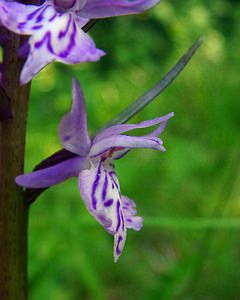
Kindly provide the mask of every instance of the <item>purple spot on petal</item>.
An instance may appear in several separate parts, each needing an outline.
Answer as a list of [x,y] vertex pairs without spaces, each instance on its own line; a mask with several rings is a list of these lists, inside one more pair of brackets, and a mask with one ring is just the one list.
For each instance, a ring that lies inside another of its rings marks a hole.
[[68,136],[64,136],[64,142],[66,142],[70,140],[71,138],[71,136],[67,135]]
[[27,22],[22,22],[18,24],[18,29],[22,30],[20,29],[24,28],[24,26],[25,26]]
[[107,200],[105,203],[104,201],[104,206],[106,207],[110,207],[113,203],[113,199],[111,199]]

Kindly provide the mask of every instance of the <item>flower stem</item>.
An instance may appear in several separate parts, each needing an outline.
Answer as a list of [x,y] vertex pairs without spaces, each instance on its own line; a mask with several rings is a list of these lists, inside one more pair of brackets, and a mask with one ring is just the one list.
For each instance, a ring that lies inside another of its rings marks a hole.
[[3,44],[3,62],[2,85],[5,92],[10,101],[12,117],[3,119],[0,123],[0,299],[5,300],[27,300],[27,245],[28,211],[28,205],[24,199],[23,190],[15,185],[15,176],[23,172],[25,140],[26,132],[26,122],[30,84],[22,86],[19,85],[19,76],[23,61],[18,60],[17,53],[21,41],[20,37],[8,32],[8,41]]

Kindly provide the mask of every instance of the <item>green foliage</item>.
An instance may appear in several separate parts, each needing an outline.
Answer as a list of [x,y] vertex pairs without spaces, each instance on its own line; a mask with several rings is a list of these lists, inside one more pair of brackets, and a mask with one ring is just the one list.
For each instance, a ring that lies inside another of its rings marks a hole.
[[138,121],[156,117],[174,110],[175,114],[163,135],[167,151],[164,155],[153,151],[135,150],[116,164],[123,193],[136,200],[139,214],[145,217],[145,227],[139,232],[129,231],[124,253],[117,264],[113,264],[112,249],[112,238],[88,214],[80,198],[77,187],[77,179],[70,180],[45,192],[32,207],[30,217],[30,247],[29,252],[30,300],[125,299],[238,299],[240,293],[239,278],[239,252],[240,244],[238,219],[240,215],[239,170],[239,88],[238,75],[240,66],[239,51],[239,26],[240,9],[238,1],[220,0],[163,1],[145,15],[114,18],[100,21],[91,31],[97,45],[109,54],[99,62],[70,67],[55,63],[44,70],[34,81],[29,115],[26,160],[26,171],[30,171],[38,162],[60,148],[57,133],[57,126],[60,118],[69,107],[71,94],[71,76],[78,77],[86,95],[90,132],[95,132],[120,111],[155,84],[198,37],[205,33],[207,40],[189,66],[167,90],[132,121]]

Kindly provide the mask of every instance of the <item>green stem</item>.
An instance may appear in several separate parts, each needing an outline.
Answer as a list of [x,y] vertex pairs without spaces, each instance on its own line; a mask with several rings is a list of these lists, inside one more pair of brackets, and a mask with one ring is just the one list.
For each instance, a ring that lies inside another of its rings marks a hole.
[[23,173],[25,140],[26,132],[26,122],[30,85],[19,86],[19,76],[22,66],[22,62],[16,57],[20,42],[20,38],[12,33],[8,33],[9,38],[3,47],[3,88],[10,100],[12,113],[12,117],[4,120],[0,123],[0,300],[27,300],[27,239],[28,217],[28,205],[24,200],[23,190],[15,185],[15,179],[16,175]]

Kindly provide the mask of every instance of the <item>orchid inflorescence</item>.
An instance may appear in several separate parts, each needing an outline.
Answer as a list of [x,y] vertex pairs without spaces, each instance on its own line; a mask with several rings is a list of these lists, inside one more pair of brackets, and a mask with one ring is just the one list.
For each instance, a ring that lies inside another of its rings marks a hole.
[[[99,131],[94,137],[90,138],[87,127],[87,119],[83,94],[77,80],[73,78],[72,97],[72,109],[64,115],[59,124],[59,136],[62,147],[74,155],[68,159],[40,170],[36,170],[31,173],[17,176],[16,183],[24,188],[39,189],[46,188],[64,181],[71,177],[78,176],[78,185],[81,196],[89,212],[114,238],[114,258],[116,262],[122,252],[126,240],[127,228],[141,230],[143,219],[136,215],[136,206],[134,201],[121,194],[120,184],[114,166],[114,161],[121,158],[134,148],[145,148],[165,151],[162,140],[158,137],[164,129],[168,121],[172,117],[173,113],[136,124],[117,124]],[[157,4],[160,0],[51,0],[43,1],[38,5],[27,5],[12,1],[0,0],[0,20],[2,25],[15,33],[29,36],[20,47],[18,54],[26,59],[20,77],[20,83],[24,84],[28,82],[43,68],[51,62],[56,61],[68,64],[75,64],[83,62],[99,60],[105,53],[96,47],[93,41],[88,34],[84,32],[83,28],[91,19],[95,19],[121,15],[141,13]],[[149,134],[140,136],[127,135],[126,132],[136,129],[146,128],[156,126]]]

